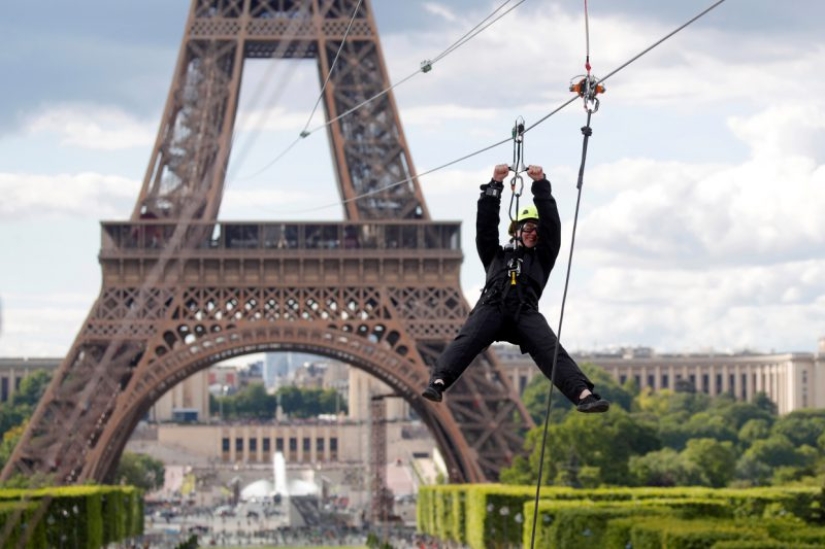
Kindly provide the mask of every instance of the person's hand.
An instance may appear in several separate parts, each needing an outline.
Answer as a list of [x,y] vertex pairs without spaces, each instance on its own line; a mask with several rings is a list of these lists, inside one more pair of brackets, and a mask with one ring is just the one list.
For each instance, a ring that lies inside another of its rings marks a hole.
[[506,164],[500,164],[495,166],[492,178],[495,181],[499,182],[503,182],[504,178],[509,174],[510,170],[509,166]]
[[533,181],[537,181],[545,179],[545,175],[541,166],[529,165],[527,170],[527,174]]

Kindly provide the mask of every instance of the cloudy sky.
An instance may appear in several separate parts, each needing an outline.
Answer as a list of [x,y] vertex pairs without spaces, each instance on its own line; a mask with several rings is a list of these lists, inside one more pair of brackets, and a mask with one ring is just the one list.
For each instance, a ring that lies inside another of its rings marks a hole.
[[[610,78],[599,110],[594,116],[562,340],[571,351],[647,345],[661,352],[734,351],[744,350],[814,352],[825,331],[825,93],[824,3],[818,0],[730,0]],[[0,229],[2,325],[0,356],[60,356],[66,353],[100,289],[99,221],[126,219],[134,206],[160,120],[189,7],[189,0],[145,0],[134,2],[44,0],[9,3],[0,22],[4,45],[0,57]],[[527,0],[479,35],[394,90],[416,171],[424,173],[506,138],[518,116],[530,126],[569,99],[569,80],[583,72],[586,47],[583,1]],[[221,214],[223,220],[343,220],[325,130],[319,129],[273,163],[308,123],[311,130],[324,123],[320,112],[309,118],[321,87],[313,62],[247,62],[235,144]],[[435,58],[501,5],[505,0],[371,0],[392,82],[414,74],[423,60]],[[597,76],[609,73],[710,5],[711,1],[590,0],[590,61]],[[585,113],[578,101],[542,122],[525,136],[525,162],[544,166],[552,182],[563,220],[565,244],[541,305],[551,325],[557,328],[576,200],[576,182]],[[507,144],[420,178],[433,218],[464,221],[462,287],[470,303],[475,301],[484,277],[472,243],[477,186],[489,179],[493,164],[512,161],[512,146]]]

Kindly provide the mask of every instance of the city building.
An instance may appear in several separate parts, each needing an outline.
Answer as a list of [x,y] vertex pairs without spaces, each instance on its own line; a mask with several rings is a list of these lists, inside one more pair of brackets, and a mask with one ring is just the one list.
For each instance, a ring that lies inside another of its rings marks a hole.
[[[735,353],[658,354],[648,348],[626,348],[613,352],[569,353],[579,363],[592,363],[604,369],[621,385],[632,379],[640,389],[648,388],[658,390],[692,386],[696,391],[713,396],[729,394],[742,401],[751,401],[757,393],[764,393],[776,404],[779,415],[803,408],[825,408],[825,336],[819,340],[818,353],[775,353],[765,354],[745,352]],[[520,395],[533,376],[541,374],[529,355],[522,355],[518,347],[507,344],[497,344],[494,348]]]
[[[633,380],[640,389],[674,389],[677,385],[694,387],[696,391],[713,396],[727,393],[739,400],[751,401],[757,393],[763,392],[775,403],[780,415],[804,408],[825,408],[825,337],[822,337],[816,353],[723,353],[659,354],[648,348],[628,348],[607,352],[570,353],[578,363],[592,363],[603,368],[620,384]],[[391,393],[390,389],[363,372],[337,363],[319,361],[292,368],[290,380],[302,386],[321,388],[333,388],[346,395],[352,419],[363,419],[367,416],[370,398],[376,394],[386,395]],[[174,410],[197,409],[202,420],[209,417],[208,387],[217,383],[239,389],[242,377],[238,367],[221,365],[204,370],[188,378],[161,397],[154,407],[150,419],[154,421],[172,421]],[[7,402],[19,388],[21,380],[34,371],[42,369],[55,371],[61,359],[53,358],[29,359],[1,358],[0,363],[0,403]],[[529,355],[522,355],[518,347],[508,344],[498,344],[493,347],[520,395],[534,375],[541,375]],[[403,399],[393,398],[387,401],[388,418],[400,419],[409,416],[409,407]],[[255,381],[262,382],[256,371]],[[280,377],[280,384],[287,378]]]

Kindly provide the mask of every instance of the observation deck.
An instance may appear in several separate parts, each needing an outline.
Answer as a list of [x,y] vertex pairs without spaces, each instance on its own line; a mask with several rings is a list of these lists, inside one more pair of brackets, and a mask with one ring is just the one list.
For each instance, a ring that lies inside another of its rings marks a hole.
[[103,222],[100,257],[105,285],[132,285],[144,280],[147,271],[160,261],[166,264],[161,278],[168,283],[205,284],[292,284],[296,286],[320,285],[398,284],[457,285],[463,254],[460,247],[460,222],[404,221],[338,222],[196,222],[182,224],[150,220],[125,222]]

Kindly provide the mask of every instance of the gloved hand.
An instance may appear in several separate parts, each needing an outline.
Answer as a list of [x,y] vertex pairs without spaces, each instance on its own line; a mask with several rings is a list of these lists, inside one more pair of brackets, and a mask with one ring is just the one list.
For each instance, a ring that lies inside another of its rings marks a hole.
[[503,183],[500,181],[491,180],[489,183],[481,185],[480,189],[482,192],[481,197],[490,196],[496,198],[500,197],[504,187]]

